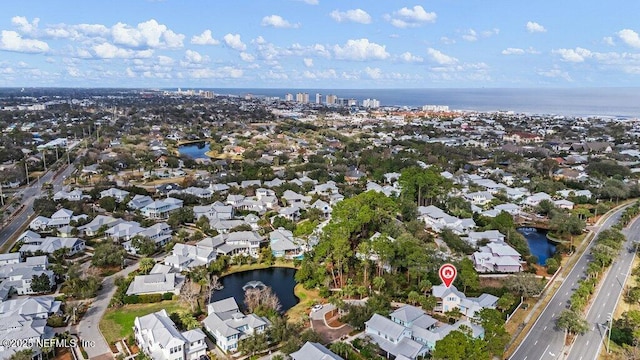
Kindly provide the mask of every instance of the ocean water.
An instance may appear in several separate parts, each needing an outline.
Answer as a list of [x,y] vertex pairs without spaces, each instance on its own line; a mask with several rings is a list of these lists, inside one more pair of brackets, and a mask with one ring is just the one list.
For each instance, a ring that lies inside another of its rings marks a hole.
[[311,103],[315,100],[315,93],[322,93],[324,102],[326,94],[334,94],[340,98],[354,98],[360,102],[368,97],[380,100],[382,106],[403,106],[416,107],[424,105],[446,105],[453,110],[472,110],[485,112],[496,111],[512,111],[518,113],[573,116],[598,116],[628,118],[640,118],[640,88],[537,88],[533,89],[515,88],[441,89],[297,89],[219,88],[208,89],[218,94],[241,95],[252,94],[258,96],[277,96],[283,99],[286,93],[308,92]]

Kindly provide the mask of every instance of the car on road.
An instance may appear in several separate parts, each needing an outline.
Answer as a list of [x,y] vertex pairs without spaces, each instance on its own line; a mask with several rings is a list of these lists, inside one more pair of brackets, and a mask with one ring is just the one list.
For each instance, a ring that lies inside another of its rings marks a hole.
[[312,312],[316,312],[322,309],[323,307],[323,305],[321,304],[317,304],[315,305],[311,308]]

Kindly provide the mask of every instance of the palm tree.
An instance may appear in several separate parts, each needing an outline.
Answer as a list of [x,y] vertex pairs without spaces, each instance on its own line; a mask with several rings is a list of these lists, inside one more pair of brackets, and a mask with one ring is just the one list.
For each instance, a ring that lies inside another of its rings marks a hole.
[[386,282],[384,278],[380,276],[375,276],[377,277],[374,277],[372,282],[373,282],[374,287],[376,288],[378,292],[386,285]]
[[351,351],[351,346],[348,344],[344,342],[336,342],[330,345],[330,350],[336,354],[346,359]]
[[140,260],[139,267],[139,271],[144,274],[148,274],[153,268],[155,265],[155,261],[153,258],[145,257]]

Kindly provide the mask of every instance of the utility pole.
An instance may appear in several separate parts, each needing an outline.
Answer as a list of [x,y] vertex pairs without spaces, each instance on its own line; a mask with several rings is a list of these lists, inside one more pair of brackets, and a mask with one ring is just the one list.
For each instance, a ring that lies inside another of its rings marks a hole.
[[42,156],[43,154],[43,159],[44,169],[45,173],[47,171],[46,158],[46,152],[43,148]]
[[27,185],[30,185],[29,181],[28,164],[27,160],[25,158],[25,165],[26,177]]
[[612,324],[612,315],[610,312],[608,315],[608,334],[607,349],[607,353],[610,353],[610,343]]

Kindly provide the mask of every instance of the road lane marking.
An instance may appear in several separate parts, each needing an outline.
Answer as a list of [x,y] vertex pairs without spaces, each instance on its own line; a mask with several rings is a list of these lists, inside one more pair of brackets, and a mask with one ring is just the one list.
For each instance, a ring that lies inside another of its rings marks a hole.
[[585,345],[587,345],[588,347],[589,341],[588,339]]
[[550,345],[551,344],[547,345],[547,346],[543,352],[542,356],[538,359],[540,360],[546,355],[548,348],[549,350]]
[[547,328],[547,326],[545,326],[543,330],[546,330]]
[[537,339],[534,344],[535,345],[537,345],[538,341]]

